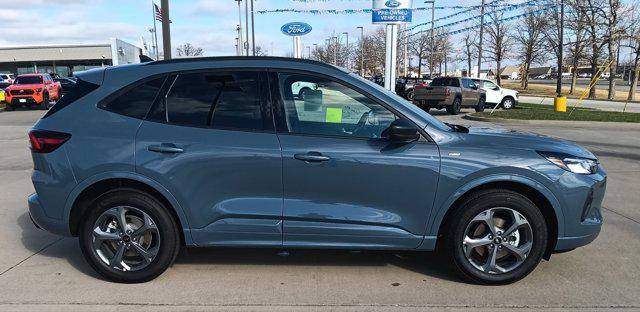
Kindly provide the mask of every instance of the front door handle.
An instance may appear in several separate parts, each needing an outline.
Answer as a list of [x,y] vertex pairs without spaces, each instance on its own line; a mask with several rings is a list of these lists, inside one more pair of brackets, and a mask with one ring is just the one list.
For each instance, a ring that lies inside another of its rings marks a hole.
[[184,151],[183,149],[178,147],[174,144],[170,143],[163,143],[159,145],[152,145],[148,146],[148,150],[152,152],[165,153],[174,154],[178,153],[182,153]]
[[329,161],[330,157],[320,154],[322,153],[316,152],[310,152],[306,153],[302,153],[293,155],[295,159],[304,161],[309,162],[320,162]]

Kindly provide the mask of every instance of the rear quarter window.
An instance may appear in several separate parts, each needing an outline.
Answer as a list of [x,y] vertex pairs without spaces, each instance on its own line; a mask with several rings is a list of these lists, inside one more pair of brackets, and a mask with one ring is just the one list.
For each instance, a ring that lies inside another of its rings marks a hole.
[[77,83],[74,88],[64,95],[53,105],[43,117],[43,119],[48,117],[54,114],[78,100],[88,94],[97,89],[99,85],[88,82],[81,79],[78,79]]
[[115,113],[139,119],[145,118],[151,106],[154,102],[165,81],[166,77],[162,76],[145,80],[144,81],[135,83],[117,92],[98,104],[99,108]]

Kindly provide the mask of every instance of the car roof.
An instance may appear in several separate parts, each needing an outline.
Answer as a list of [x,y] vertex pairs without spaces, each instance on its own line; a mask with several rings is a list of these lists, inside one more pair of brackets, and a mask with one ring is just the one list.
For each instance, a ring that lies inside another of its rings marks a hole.
[[25,77],[36,76],[34,77],[40,76],[40,77],[45,75],[47,74],[24,74],[17,76],[20,77]]
[[198,57],[180,58],[176,58],[169,60],[152,61],[142,64],[149,65],[157,65],[168,64],[185,63],[200,62],[223,61],[275,61],[287,62],[296,63],[303,63],[317,65],[337,69],[335,68],[343,70],[343,69],[337,66],[318,61],[307,59],[292,58],[288,57],[264,56],[221,56],[217,57]]

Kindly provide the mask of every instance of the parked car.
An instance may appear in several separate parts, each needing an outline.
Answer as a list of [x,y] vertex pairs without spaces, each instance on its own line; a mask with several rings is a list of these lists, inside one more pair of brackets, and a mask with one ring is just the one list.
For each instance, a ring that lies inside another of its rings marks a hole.
[[7,83],[11,84],[14,82],[14,78],[15,79],[13,74],[10,74],[0,73],[0,83]]
[[33,106],[42,109],[48,109],[49,107],[50,101],[57,101],[61,95],[60,93],[61,87],[60,83],[54,82],[52,78],[47,74],[26,74],[24,75],[20,75],[15,79],[14,83],[6,89],[6,110],[10,111],[19,106]]
[[416,86],[413,102],[428,112],[432,108],[440,109],[445,108],[449,114],[455,115],[459,113],[462,107],[473,107],[478,112],[483,111],[485,106],[486,96],[485,91],[479,88],[470,78],[462,77],[438,77],[433,80],[429,86]]
[[[182,245],[208,247],[326,248],[363,250],[442,251],[451,267],[465,278],[477,283],[496,284],[515,282],[530,273],[543,258],[548,260],[552,253],[569,250],[591,243],[599,233],[602,222],[601,209],[607,174],[592,153],[572,142],[512,131],[444,124],[386,89],[337,67],[309,60],[268,57],[220,57],[171,60],[95,69],[78,74],[78,86],[50,109],[29,132],[34,168],[32,179],[36,193],[28,198],[30,216],[37,226],[56,234],[79,237],[80,248],[87,262],[104,277],[117,282],[145,282],[158,276],[172,264]],[[297,82],[317,84],[318,88],[300,100],[293,91]]]
[[504,88],[491,81],[487,79],[474,78],[473,80],[478,87],[485,91],[486,95],[486,104],[492,107],[494,107],[499,104],[502,108],[507,110],[515,107],[519,100],[519,95],[517,91],[510,89]]
[[304,100],[309,91],[314,91],[318,88],[317,84],[313,83],[298,82],[292,86],[292,90],[293,94],[297,96],[299,99]]
[[428,86],[430,82],[429,80],[409,77],[403,77],[396,80],[395,90],[396,94],[400,95],[409,101],[413,101],[414,93],[414,85]]
[[61,87],[61,95],[65,95],[66,94],[74,88],[76,84],[76,81],[72,79],[68,78],[53,78],[54,82],[60,83]]

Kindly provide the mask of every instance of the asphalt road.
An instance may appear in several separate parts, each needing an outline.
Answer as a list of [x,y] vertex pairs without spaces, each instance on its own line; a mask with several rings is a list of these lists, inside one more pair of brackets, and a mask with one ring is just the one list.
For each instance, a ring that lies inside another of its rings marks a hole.
[[[640,310],[640,172],[640,128],[598,123],[543,125],[521,123],[511,127],[574,140],[586,146],[597,154],[609,173],[609,185],[603,211],[605,222],[601,235],[593,244],[567,253],[554,255],[550,262],[544,262],[527,278],[513,285],[489,287],[466,284],[451,274],[434,254],[397,254],[376,252],[323,251],[291,251],[288,256],[278,255],[278,250],[212,249],[182,252],[175,265],[157,279],[146,284],[126,285],[101,280],[83,260],[76,239],[53,236],[35,228],[27,215],[26,198],[33,190],[30,180],[31,161],[27,145],[26,132],[42,112],[34,111],[0,112],[0,253],[0,310],[32,311],[37,310],[76,311],[98,311],[113,310],[144,311],[152,309],[167,311],[453,311],[463,310],[484,311],[524,309],[561,311],[577,308],[595,311],[621,309]],[[487,126],[488,125],[434,113],[449,122]]]

